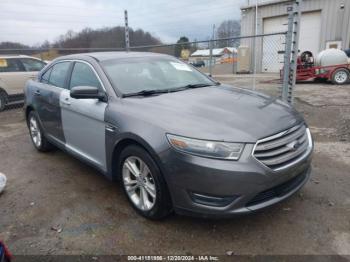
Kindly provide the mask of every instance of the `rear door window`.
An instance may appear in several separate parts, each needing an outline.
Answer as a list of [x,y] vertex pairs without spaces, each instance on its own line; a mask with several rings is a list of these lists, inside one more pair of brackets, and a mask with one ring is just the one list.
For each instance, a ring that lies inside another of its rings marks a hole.
[[41,71],[41,69],[45,67],[46,64],[43,62],[35,59],[27,58],[21,58],[20,60],[22,63],[26,71],[30,72],[37,71]]
[[48,83],[51,85],[58,87],[65,88],[65,83],[70,66],[71,62],[59,62],[52,67],[52,70],[50,74]]
[[24,72],[25,70],[24,68],[18,59],[15,58],[5,59],[0,58],[0,73],[3,72]]

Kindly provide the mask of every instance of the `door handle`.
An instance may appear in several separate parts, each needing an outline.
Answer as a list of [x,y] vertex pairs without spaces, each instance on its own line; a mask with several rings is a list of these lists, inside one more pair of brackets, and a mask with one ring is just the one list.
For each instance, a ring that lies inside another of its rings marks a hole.
[[62,101],[62,105],[63,104],[70,106],[71,104],[71,102],[67,101]]
[[114,126],[107,124],[105,128],[105,130],[113,133],[114,131],[115,133],[116,128]]
[[70,103],[69,98],[65,98],[62,102],[64,104],[70,106],[71,105],[71,101]]
[[33,93],[37,96],[40,96],[41,94],[39,90],[37,90]]

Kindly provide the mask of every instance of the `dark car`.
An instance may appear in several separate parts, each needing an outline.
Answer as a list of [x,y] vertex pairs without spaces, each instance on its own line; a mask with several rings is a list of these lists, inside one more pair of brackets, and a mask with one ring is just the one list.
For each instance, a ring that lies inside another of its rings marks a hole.
[[196,61],[191,63],[191,65],[193,65],[195,67],[205,67],[205,62],[201,60],[200,61]]
[[133,207],[143,216],[153,219],[162,218],[174,210],[178,213],[206,216],[228,216],[251,212],[274,204],[292,195],[306,183],[310,175],[313,144],[310,132],[303,118],[289,105],[279,100],[254,92],[220,84],[188,65],[170,56],[150,53],[113,52],[72,55],[58,58],[48,65],[39,75],[37,80],[28,82],[25,89],[26,118],[34,146],[40,151],[46,151],[55,146],[68,152],[101,171],[107,178],[120,180],[124,191]]

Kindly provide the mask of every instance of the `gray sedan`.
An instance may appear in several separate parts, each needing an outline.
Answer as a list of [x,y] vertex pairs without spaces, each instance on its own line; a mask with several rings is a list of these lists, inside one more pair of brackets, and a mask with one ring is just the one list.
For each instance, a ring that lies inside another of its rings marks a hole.
[[32,141],[38,151],[48,151],[55,147],[66,151],[95,168],[111,180],[119,180],[128,199],[137,212],[148,218],[161,219],[173,211],[177,213],[204,216],[229,216],[252,212],[276,203],[290,196],[300,189],[309,179],[313,144],[310,132],[303,118],[289,105],[279,100],[254,92],[220,84],[189,65],[170,56],[148,53],[107,52],[72,55],[58,58],[43,69],[36,80],[28,81],[25,90],[25,101],[26,117]]

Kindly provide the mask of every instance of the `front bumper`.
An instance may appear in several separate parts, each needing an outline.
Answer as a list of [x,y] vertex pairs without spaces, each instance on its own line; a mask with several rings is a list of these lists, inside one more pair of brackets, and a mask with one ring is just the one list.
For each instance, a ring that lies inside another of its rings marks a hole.
[[285,199],[297,192],[309,179],[311,171],[311,153],[295,165],[281,171],[276,172],[265,166],[255,159],[251,154],[254,145],[247,143],[239,161],[230,161],[204,158],[181,153],[170,149],[161,155],[162,168],[167,182],[172,199],[175,211],[178,213],[206,217],[224,217],[253,212],[272,205]]

